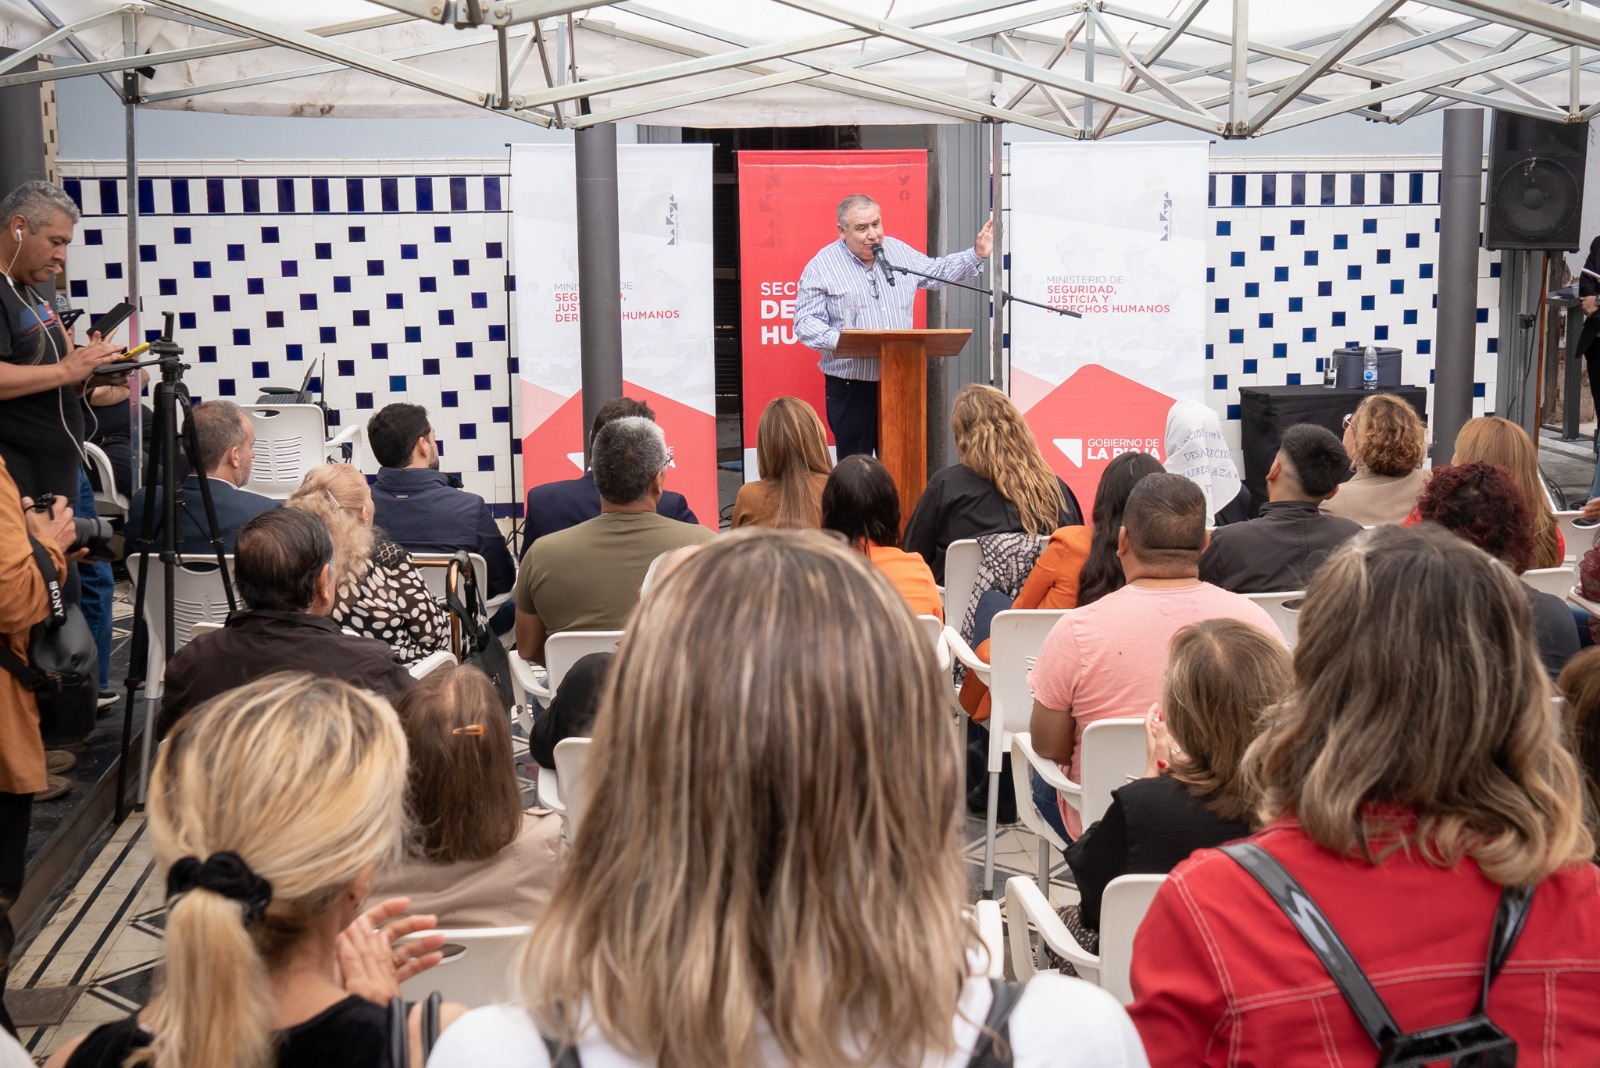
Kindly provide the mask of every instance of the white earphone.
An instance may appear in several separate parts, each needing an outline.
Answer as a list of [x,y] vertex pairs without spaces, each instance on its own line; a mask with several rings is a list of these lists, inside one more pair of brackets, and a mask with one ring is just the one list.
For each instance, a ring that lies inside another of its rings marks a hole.
[[16,240],[20,242],[22,239],[22,231],[20,227],[14,229],[14,233]]

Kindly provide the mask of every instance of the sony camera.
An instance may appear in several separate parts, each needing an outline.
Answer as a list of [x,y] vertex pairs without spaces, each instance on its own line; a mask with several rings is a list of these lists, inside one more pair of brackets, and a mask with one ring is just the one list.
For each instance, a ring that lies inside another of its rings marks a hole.
[[[67,554],[87,548],[89,559],[108,561],[118,559],[118,554],[108,545],[115,533],[110,520],[96,517],[74,517],[75,539]],[[58,496],[48,491],[37,496],[32,506],[34,510],[48,515],[52,511]]]

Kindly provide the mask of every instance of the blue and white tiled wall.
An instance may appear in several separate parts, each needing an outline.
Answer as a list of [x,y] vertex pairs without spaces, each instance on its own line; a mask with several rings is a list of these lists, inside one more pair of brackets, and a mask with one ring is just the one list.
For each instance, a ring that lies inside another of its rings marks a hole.
[[[440,441],[444,469],[461,474],[466,487],[495,503],[502,518],[515,513],[513,399],[516,394],[510,336],[507,168],[504,160],[451,161],[189,162],[141,166],[139,244],[144,336],[159,332],[162,311],[178,313],[176,341],[186,349],[188,387],[196,399],[220,397],[254,402],[263,385],[297,386],[314,366],[313,384],[334,411],[335,427],[363,421],[388,402],[407,400],[428,407]],[[126,236],[121,164],[62,161],[63,179],[85,213],[68,264],[73,304],[99,312],[125,297]]]
[[[1228,416],[1223,426],[1237,448],[1239,386],[1316,383],[1333,348],[1372,342],[1402,349],[1402,381],[1432,387],[1439,206],[1439,159],[1435,157],[1214,157],[1211,176],[1206,371],[1210,403]],[[1479,250],[1474,415],[1493,409],[1495,388],[1500,263],[1498,254]]]
[[[311,362],[328,361],[323,393],[340,426],[365,419],[390,401],[407,400],[429,407],[443,448],[444,465],[507,517],[517,512],[515,405],[507,162],[494,159],[412,161],[191,161],[141,166],[140,260],[146,335],[159,327],[161,311],[177,311],[193,395],[254,400],[263,385],[298,386]],[[1439,186],[1438,157],[1216,157],[1212,161],[1206,371],[1210,400],[1237,448],[1239,386],[1318,382],[1323,362],[1336,346],[1373,341],[1402,348],[1405,381],[1431,383]],[[73,302],[98,312],[125,297],[125,231],[121,162],[61,161],[61,172],[85,213],[69,263]],[[1475,413],[1494,403],[1499,256],[1480,252]]]

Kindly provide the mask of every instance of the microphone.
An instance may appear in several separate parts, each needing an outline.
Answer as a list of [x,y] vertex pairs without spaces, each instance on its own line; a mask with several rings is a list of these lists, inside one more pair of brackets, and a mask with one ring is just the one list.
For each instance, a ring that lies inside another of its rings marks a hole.
[[886,259],[883,245],[879,243],[872,246],[872,251],[875,259],[882,269],[889,286],[896,285],[893,268]]

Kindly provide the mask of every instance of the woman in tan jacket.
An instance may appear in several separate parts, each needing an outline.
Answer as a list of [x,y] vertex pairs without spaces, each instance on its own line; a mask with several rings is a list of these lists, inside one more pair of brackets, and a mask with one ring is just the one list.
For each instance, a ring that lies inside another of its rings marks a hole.
[[754,526],[785,529],[817,529],[821,521],[821,496],[832,466],[827,449],[826,433],[814,409],[804,401],[789,395],[773,399],[762,412],[757,431],[757,463],[760,480],[746,484],[739,490],[734,507],[731,527]]
[[1345,423],[1343,443],[1355,466],[1355,475],[1319,506],[1322,513],[1340,516],[1366,526],[1403,522],[1411,513],[1429,473],[1421,468],[1426,449],[1425,426],[1408,403],[1394,395],[1380,393],[1367,397]]

